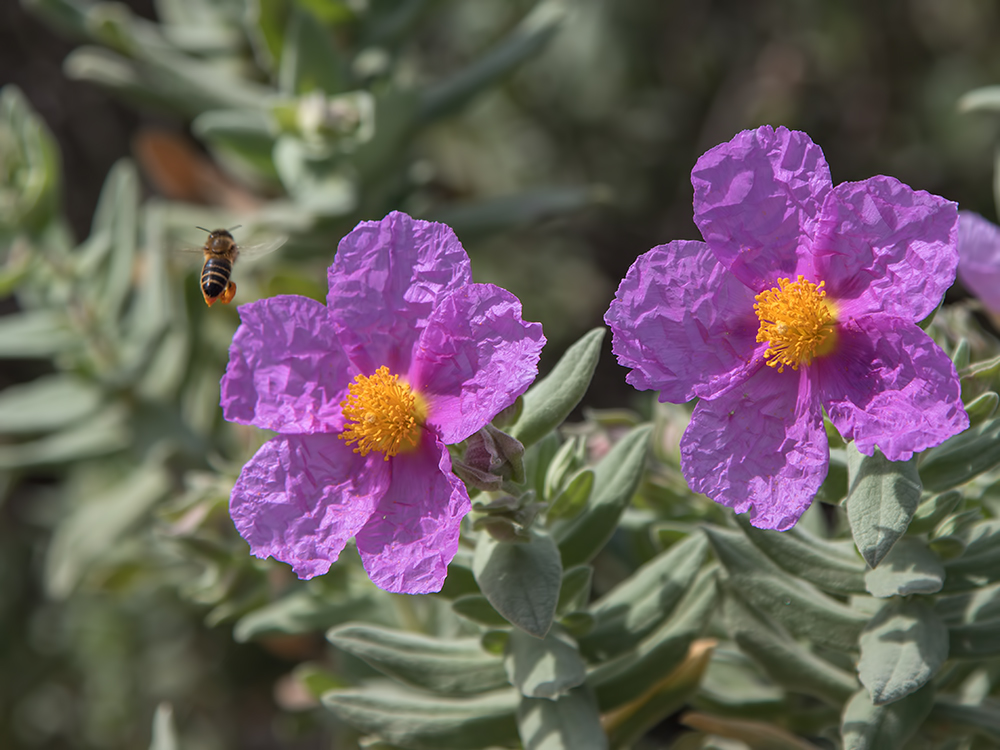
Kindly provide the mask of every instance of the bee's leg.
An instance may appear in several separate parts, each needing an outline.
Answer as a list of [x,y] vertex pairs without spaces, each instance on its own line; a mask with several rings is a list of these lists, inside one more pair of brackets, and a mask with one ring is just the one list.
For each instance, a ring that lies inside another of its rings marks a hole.
[[230,281],[225,291],[217,298],[224,304],[229,304],[236,294],[237,287],[234,282]]

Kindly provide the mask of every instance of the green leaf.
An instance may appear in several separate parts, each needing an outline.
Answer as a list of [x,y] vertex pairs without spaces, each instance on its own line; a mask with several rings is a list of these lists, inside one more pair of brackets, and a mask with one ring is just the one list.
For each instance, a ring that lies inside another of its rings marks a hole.
[[789,690],[813,696],[834,706],[840,707],[858,688],[853,675],[834,666],[805,648],[778,623],[743,600],[738,589],[727,583],[724,587],[723,615],[726,629],[741,651],[760,665],[775,682]]
[[525,750],[607,750],[608,742],[601,724],[598,708],[593,696],[587,688],[577,688],[553,700],[534,698],[523,698],[517,710],[518,731]]
[[590,331],[568,349],[550,373],[544,378],[535,382],[524,395],[524,406],[521,416],[508,432],[526,447],[536,442],[560,425],[580,401],[588,389],[599,357],[606,330],[600,327]]
[[1000,746],[1000,709],[993,700],[987,705],[965,705],[942,699],[938,699],[934,704],[929,721],[939,724],[942,731],[942,737],[967,732],[979,735],[996,746]]
[[46,358],[77,349],[82,344],[80,334],[74,330],[66,316],[66,310],[33,310],[0,316],[0,358]]
[[982,659],[994,657],[1000,654],[1000,618],[962,625],[953,626],[949,628],[949,658]]
[[862,455],[853,444],[848,446],[849,490],[846,505],[848,518],[856,545],[870,567],[875,568],[886,555],[898,538],[904,534],[919,503],[921,492],[921,483],[916,468],[916,458],[903,462],[891,462],[879,452],[870,457]]
[[370,625],[353,623],[336,627],[327,632],[327,640],[344,651],[360,658],[380,672],[406,684],[438,693],[456,695],[471,695],[507,686],[503,660],[482,650],[479,637],[442,639]]
[[170,476],[163,466],[150,462],[136,468],[130,476],[99,494],[81,498],[79,502],[58,525],[48,548],[45,564],[45,587],[48,594],[55,599],[67,598],[91,567],[114,549],[118,541],[167,493],[171,486]]
[[932,594],[941,590],[945,575],[944,568],[940,560],[920,538],[903,536],[893,547],[878,568],[869,570],[865,576],[865,584],[869,592],[876,597],[907,596],[913,594]]
[[1000,111],[1000,86],[994,86],[981,87],[967,92],[959,98],[957,105],[959,111],[965,113],[975,111]]
[[339,93],[343,89],[342,62],[332,43],[328,32],[314,16],[300,7],[294,6],[286,30],[278,76],[278,86],[283,93],[294,95],[306,94],[317,89],[329,94]]
[[452,609],[458,614],[476,623],[489,627],[504,627],[509,624],[507,620],[497,612],[485,597],[479,594],[470,594],[455,599],[452,604]]
[[558,549],[549,535],[532,526],[529,542],[512,544],[496,542],[489,534],[481,534],[473,560],[473,573],[482,592],[496,610],[512,624],[539,638],[546,636],[554,618],[561,584],[562,570]]
[[576,517],[586,507],[593,488],[595,476],[593,470],[585,469],[580,471],[559,495],[555,498],[546,514],[546,525],[559,520],[568,521]]
[[951,592],[962,591],[976,588],[1000,580],[1000,520],[988,520],[976,524],[969,533],[966,547],[960,556],[944,563],[946,575],[945,590]]
[[909,739],[914,735],[930,712],[934,698],[934,686],[928,686],[892,704],[880,706],[873,705],[866,690],[860,690],[850,700],[845,707],[841,725],[844,750],[906,750]]
[[589,611],[596,617],[596,624],[590,633],[580,639],[580,649],[591,658],[607,659],[631,647],[657,627],[669,616],[701,568],[708,550],[707,538],[702,534],[697,533],[676,544],[640,568],[631,576],[589,607]]
[[572,638],[557,628],[550,631],[543,640],[519,630],[512,630],[506,647],[503,665],[510,683],[526,697],[553,700],[583,683],[586,676],[586,667]]
[[853,650],[868,617],[849,608],[805,582],[790,576],[775,565],[742,534],[711,527],[704,527],[717,556],[727,572],[729,582],[745,601],[777,620],[796,636],[806,638],[817,644],[839,651]]
[[932,492],[942,492],[960,485],[1000,464],[1000,419],[992,419],[951,438],[942,444],[923,453],[920,463],[920,477],[926,490]]
[[945,518],[958,508],[963,498],[962,492],[956,490],[952,490],[933,496],[919,505],[910,522],[907,533],[914,534],[922,534],[932,530]]
[[568,480],[584,462],[586,449],[586,439],[581,434],[567,438],[553,457],[547,469],[544,480],[542,499],[550,501],[558,495],[560,491],[565,488]]
[[36,433],[60,429],[91,415],[99,408],[103,397],[101,389],[90,381],[68,374],[56,374],[40,377],[28,383],[10,386],[0,392],[0,432],[8,434]]
[[123,450],[132,444],[133,438],[129,427],[128,414],[119,402],[99,411],[92,417],[36,440],[8,445],[0,445],[0,470],[62,464],[106,455]]
[[923,687],[937,672],[948,656],[948,630],[938,615],[925,602],[915,599],[895,599],[888,602],[873,618],[860,637],[860,658],[858,666],[859,678],[868,690],[875,706],[896,702]]
[[259,109],[238,110],[210,110],[199,115],[191,124],[192,133],[206,142],[224,162],[234,160],[242,166],[251,168],[256,177],[276,181],[280,178],[273,162],[273,153],[277,135],[275,125],[267,112]]
[[784,532],[759,529],[752,526],[745,514],[736,515],[736,520],[752,543],[768,556],[770,560],[789,573],[805,580],[825,591],[837,594],[849,594],[864,593],[866,565],[858,556],[853,544],[848,551],[842,544],[827,541],[809,533],[798,526]]
[[975,426],[985,422],[994,416],[1000,403],[1000,395],[993,391],[987,391],[968,403],[965,408],[970,420],[970,426]]
[[273,159],[275,167],[284,187],[299,206],[324,216],[344,216],[357,206],[357,181],[352,171],[339,159],[330,156],[315,154],[301,139],[285,133],[277,139],[273,153]]
[[554,524],[552,532],[558,543],[564,566],[569,567],[590,561],[604,546],[614,533],[620,518],[635,492],[642,476],[648,449],[648,441],[652,426],[645,425],[634,429],[623,437],[601,460],[594,469],[595,475],[593,489],[587,506],[583,512],[571,520]]
[[561,614],[584,609],[589,601],[593,569],[588,565],[579,565],[564,571],[556,612]]
[[376,613],[377,608],[368,595],[348,595],[332,596],[327,593],[320,595],[309,589],[295,591],[245,615],[235,624],[233,635],[235,640],[242,643],[264,636],[276,634],[296,634],[317,632],[347,621],[371,617]]
[[325,693],[322,699],[324,705],[346,723],[392,744],[415,750],[474,750],[487,747],[510,745],[518,740],[517,727],[514,716],[521,696],[513,689],[495,692],[466,699],[449,699],[401,689],[390,684],[380,684],[369,688],[350,690],[336,690]]
[[713,569],[704,572],[696,579],[671,617],[631,649],[612,659],[600,664],[588,674],[586,684],[592,688],[603,713],[639,698],[683,662],[693,641],[701,635],[713,612],[718,599],[714,578],[717,572]]
[[477,94],[489,88],[529,58],[541,52],[560,27],[566,14],[565,4],[558,0],[544,0],[535,6],[507,38],[478,60],[467,66],[453,78],[428,89],[422,97],[421,117],[425,120],[441,117],[456,110]]
[[60,181],[60,155],[56,142],[44,121],[33,110],[21,91],[11,83],[0,90],[0,175],[0,233],[28,230],[39,233],[53,218],[58,206]]

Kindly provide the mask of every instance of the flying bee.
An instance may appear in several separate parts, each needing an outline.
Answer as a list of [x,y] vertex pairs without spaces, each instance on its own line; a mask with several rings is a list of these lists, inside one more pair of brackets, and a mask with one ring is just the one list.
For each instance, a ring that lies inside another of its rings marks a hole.
[[210,308],[217,300],[227,305],[234,298],[237,288],[231,277],[234,264],[241,253],[260,255],[275,250],[285,242],[286,238],[281,236],[253,246],[239,247],[230,232],[239,228],[239,225],[228,229],[209,230],[202,227],[195,227],[208,233],[208,237],[202,249],[204,261],[200,278],[200,287],[206,303]]

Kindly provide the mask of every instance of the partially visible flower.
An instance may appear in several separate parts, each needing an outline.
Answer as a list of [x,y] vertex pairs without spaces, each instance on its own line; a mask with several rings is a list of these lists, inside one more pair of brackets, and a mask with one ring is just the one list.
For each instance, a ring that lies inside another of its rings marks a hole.
[[1000,227],[975,213],[961,210],[959,217],[958,249],[959,253],[958,278],[965,287],[983,302],[987,309],[1000,315]]
[[234,337],[220,398],[226,419],[278,432],[245,466],[233,490],[229,509],[236,526],[257,557],[274,557],[290,564],[300,578],[326,573],[352,536],[372,582],[387,591],[416,594],[439,591],[457,547],[461,520],[471,508],[466,488],[453,473],[447,445],[469,438],[518,397],[534,379],[544,338],[539,324],[523,322],[518,298],[495,285],[471,283],[470,260],[450,228],[394,212],[379,222],[363,222],[342,240],[328,273],[329,289],[326,306],[305,297],[285,295],[240,306],[241,324]]
[[691,488],[750,516],[756,527],[784,530],[793,526],[812,500],[827,473],[829,453],[823,422],[823,408],[842,435],[869,456],[877,445],[889,460],[905,460],[968,427],[954,364],[916,324],[937,306],[955,276],[957,219],[955,204],[884,176],[833,186],[822,151],[803,133],[764,126],[741,134],[701,156],[692,173],[695,221],[706,241],[675,241],[646,252],[629,269],[605,318],[613,333],[613,349],[621,364],[633,369],[626,380],[638,389],[660,389],[660,400],[678,403],[700,398],[681,443],[682,470]]

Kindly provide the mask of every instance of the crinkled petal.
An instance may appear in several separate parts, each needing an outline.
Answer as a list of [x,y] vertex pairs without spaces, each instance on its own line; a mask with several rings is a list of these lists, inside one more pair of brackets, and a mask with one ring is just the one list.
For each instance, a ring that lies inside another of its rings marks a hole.
[[420,594],[440,591],[447,573],[447,567],[457,551],[461,521],[471,508],[465,485],[453,474],[448,450],[437,437],[421,441],[419,449],[411,453],[400,454],[391,459],[392,475],[391,484],[368,523],[356,536],[358,550],[371,580],[382,589],[397,593]]
[[691,489],[741,513],[749,510],[751,523],[758,528],[785,530],[793,526],[811,502],[827,474],[829,454],[819,401],[804,370],[779,372],[763,365],[745,384],[735,385],[716,399],[699,401],[681,442],[682,470]]
[[873,315],[853,320],[840,327],[836,353],[814,361],[810,368],[830,418],[845,439],[854,440],[861,453],[872,455],[876,445],[889,460],[907,460],[915,453],[937,445],[968,427],[969,421],[960,399],[960,383],[953,363],[934,341],[914,323],[881,315]]
[[479,430],[527,389],[536,376],[539,356],[545,341],[540,323],[527,323],[521,318],[521,302],[510,292],[490,284],[469,284],[440,299],[417,343],[410,373],[410,383],[427,398],[430,406],[428,422],[438,428],[443,443],[452,444],[460,442]]
[[341,341],[350,358],[363,373],[370,374],[384,364],[395,374],[409,371],[411,350],[439,299],[471,281],[471,269],[468,257],[451,228],[443,224],[417,220],[398,212],[393,212],[380,221],[361,223],[341,240],[333,263],[328,272],[329,285],[328,306]]
[[626,274],[604,319],[611,329],[613,351],[621,365],[632,369],[625,380],[639,390],[661,390],[660,399],[677,403],[686,402],[697,396],[709,396],[723,389],[731,382],[746,377],[745,370],[756,346],[755,337],[759,323],[753,310],[754,293],[724,267],[704,242],[676,241],[654,248],[638,258]]
[[959,253],[958,276],[964,286],[982,301],[987,308],[996,313],[1000,313],[1000,227],[972,212],[960,211],[959,217],[958,249]]
[[368,521],[389,484],[389,469],[381,454],[370,454],[367,459],[355,453],[333,434],[280,435],[265,443],[244,467],[231,495],[230,511],[237,530],[250,545],[252,553],[259,558],[273,557],[290,564],[299,578],[306,579],[326,573],[346,544]]
[[286,433],[330,432],[339,429],[342,419],[339,404],[355,372],[338,342],[325,305],[304,297],[284,295],[244,305],[239,308],[242,323],[233,338],[227,370],[221,381],[221,403],[226,420]]
[[918,322],[932,312],[954,281],[957,262],[957,204],[926,192],[913,190],[892,177],[876,176],[862,182],[839,184],[826,198],[813,248],[813,259],[817,279],[823,280],[830,299],[836,303],[839,314],[858,316],[879,312]]
[[821,150],[805,133],[764,126],[754,130],[743,131],[731,140],[708,151],[699,159],[692,173],[694,192],[694,219],[703,236],[722,263],[743,282],[757,292],[775,286],[779,277],[794,277],[813,235],[823,201],[831,187],[829,169]]

